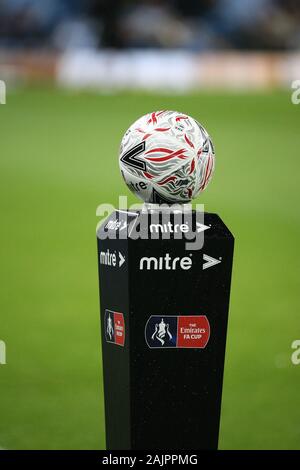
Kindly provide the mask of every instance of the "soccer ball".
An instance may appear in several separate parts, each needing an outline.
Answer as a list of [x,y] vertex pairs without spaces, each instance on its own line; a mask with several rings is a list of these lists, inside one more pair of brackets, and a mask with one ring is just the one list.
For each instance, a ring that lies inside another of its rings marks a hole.
[[128,187],[140,198],[145,202],[159,204],[186,203],[190,201],[206,188],[213,174],[215,156],[213,144],[207,132],[202,125],[192,118],[184,114],[173,111],[164,110],[150,113],[140,118],[126,131],[121,142],[119,163],[122,175]]

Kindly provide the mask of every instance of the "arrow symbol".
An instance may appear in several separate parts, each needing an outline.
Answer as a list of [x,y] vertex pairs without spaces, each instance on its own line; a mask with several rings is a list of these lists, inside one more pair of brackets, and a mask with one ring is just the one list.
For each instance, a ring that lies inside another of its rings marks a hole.
[[132,148],[130,149],[122,155],[120,160],[127,165],[131,167],[139,169],[145,171],[146,169],[146,163],[138,157],[139,155],[145,151],[145,141],[142,141]]
[[216,259],[212,257],[205,254],[203,254],[203,260],[207,262],[203,264],[203,270],[211,267],[217,264],[221,263],[221,259]]
[[120,227],[119,231],[120,231],[126,228],[127,227],[127,223],[128,222],[124,221],[122,226]]
[[196,226],[198,234],[200,232],[202,232],[210,228],[210,226],[208,226],[199,222],[196,222]]
[[125,258],[121,253],[120,251],[119,253],[119,267],[120,267],[124,264],[125,260]]

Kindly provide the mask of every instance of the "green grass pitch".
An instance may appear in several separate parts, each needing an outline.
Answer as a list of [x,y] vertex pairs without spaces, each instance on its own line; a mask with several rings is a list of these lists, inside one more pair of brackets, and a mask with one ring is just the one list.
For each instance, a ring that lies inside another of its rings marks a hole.
[[300,236],[299,195],[300,106],[292,106],[289,93],[206,93],[177,96],[138,94],[107,95],[58,91],[54,89],[34,88],[8,92],[6,106],[0,106],[0,236],[1,256],[0,337],[7,345],[7,364],[0,366],[0,447],[8,449],[99,449],[104,447],[104,415],[99,324],[99,307],[95,229],[97,221],[95,213],[98,204],[105,202],[117,205],[119,194],[128,194],[130,203],[137,202],[126,188],[119,174],[117,157],[120,138],[129,125],[142,114],[159,109],[175,109],[192,115],[205,125],[213,138],[217,154],[215,175],[207,190],[195,201],[204,203],[207,211],[218,212],[234,233],[236,240],[219,448],[300,448],[300,410],[299,403],[300,367],[291,364],[291,342],[300,338],[299,271],[298,245]]

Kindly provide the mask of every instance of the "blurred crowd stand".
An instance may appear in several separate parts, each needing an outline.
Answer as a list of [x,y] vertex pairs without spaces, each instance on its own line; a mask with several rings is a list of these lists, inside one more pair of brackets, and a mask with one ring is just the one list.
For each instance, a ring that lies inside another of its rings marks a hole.
[[0,79],[15,83],[22,81],[41,81],[50,80],[64,86],[106,89],[137,89],[176,91],[180,92],[201,87],[230,88],[260,88],[290,86],[292,79],[300,77],[300,0],[89,0],[0,0]]
[[74,48],[115,48],[119,49],[130,48],[180,48],[192,51],[222,50],[227,49],[252,50],[283,50],[298,49],[300,45],[300,2],[296,0],[137,0],[0,0],[0,47],[15,48],[47,48],[59,50]]

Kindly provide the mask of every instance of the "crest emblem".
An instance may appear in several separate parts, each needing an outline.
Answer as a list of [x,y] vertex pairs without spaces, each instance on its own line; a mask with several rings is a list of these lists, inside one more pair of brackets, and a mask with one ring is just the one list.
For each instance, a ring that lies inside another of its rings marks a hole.
[[162,318],[160,323],[156,323],[155,326],[155,330],[151,338],[154,342],[155,339],[159,341],[161,343],[162,347],[168,339],[172,341],[172,334],[170,333],[169,324],[164,322],[164,319]]

